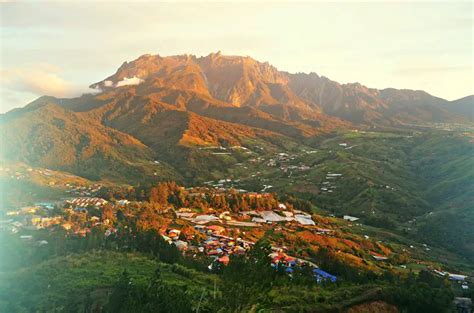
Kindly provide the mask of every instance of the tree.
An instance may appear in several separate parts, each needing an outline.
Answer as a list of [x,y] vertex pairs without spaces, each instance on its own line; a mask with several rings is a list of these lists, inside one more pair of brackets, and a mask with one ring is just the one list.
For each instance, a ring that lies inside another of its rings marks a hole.
[[110,224],[111,223],[114,223],[116,220],[116,216],[115,216],[111,205],[107,203],[102,209],[102,212],[101,217],[102,221],[108,220]]
[[406,279],[388,291],[388,299],[399,307],[402,312],[414,313],[417,312],[431,312],[436,313],[449,312],[452,306],[453,294],[448,282],[441,278],[435,276],[427,271],[422,271],[417,277],[412,274]]
[[172,312],[183,313],[192,312],[192,305],[186,292],[186,288],[182,288],[177,286],[172,287],[166,284],[162,279],[160,270],[158,267],[151,279],[148,287],[146,291],[148,297],[144,312]]
[[156,187],[153,187],[150,191],[149,202],[153,203],[157,203],[159,201],[158,190]]
[[127,312],[127,308],[130,298],[132,291],[132,283],[131,279],[127,270],[125,269],[120,276],[117,282],[114,287],[112,294],[109,298],[108,307],[108,312]]
[[230,264],[222,269],[222,302],[220,305],[231,311],[244,311],[249,305],[262,302],[268,291],[272,288],[273,282],[278,274],[270,265],[271,261],[268,255],[272,252],[269,244],[265,239],[257,242],[247,255],[237,255],[231,256]]

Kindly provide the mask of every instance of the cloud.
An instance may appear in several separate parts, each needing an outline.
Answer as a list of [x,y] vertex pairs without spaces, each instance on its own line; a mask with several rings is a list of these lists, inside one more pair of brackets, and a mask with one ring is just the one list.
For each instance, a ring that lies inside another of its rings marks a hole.
[[5,111],[13,107],[21,106],[31,101],[40,96],[46,95],[58,97],[72,97],[79,96],[84,93],[93,93],[99,91],[86,88],[73,83],[61,77],[62,69],[54,65],[45,63],[37,63],[4,69],[0,69],[0,111]]
[[[120,81],[116,83],[115,87],[118,87],[130,85],[137,85],[143,82],[143,79],[142,79],[138,77],[134,76],[130,78],[126,77]],[[105,81],[104,84],[105,86],[105,83],[108,81]]]
[[112,81],[108,80],[105,80],[103,84],[105,87],[113,87],[113,85],[114,85]]
[[26,92],[39,95],[49,95],[61,97],[71,96],[75,91],[73,84],[65,80],[58,75],[59,70],[58,68],[48,64],[40,64],[35,66],[16,68],[12,68],[1,71],[1,77],[0,82],[4,88],[22,92]]
[[72,97],[81,95],[83,93],[91,93],[96,91],[79,86],[65,79],[60,76],[62,69],[54,65],[45,63],[39,63],[35,64],[32,64],[0,70],[0,82],[3,94],[7,91],[18,93],[26,93],[37,96],[48,95],[58,97]]

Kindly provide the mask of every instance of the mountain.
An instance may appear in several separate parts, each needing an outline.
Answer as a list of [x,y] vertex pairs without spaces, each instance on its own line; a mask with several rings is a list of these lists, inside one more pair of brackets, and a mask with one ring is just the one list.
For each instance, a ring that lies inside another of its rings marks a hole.
[[[314,73],[306,74],[302,73],[294,74],[279,71],[268,63],[262,63],[248,57],[222,55],[218,52],[202,57],[187,55],[166,57],[145,55],[129,63],[125,62],[115,74],[90,86],[101,90],[110,91],[127,84],[136,83],[140,85],[137,90],[139,94],[155,94],[165,98],[164,90],[174,90],[173,96],[167,95],[181,108],[203,112],[216,107],[229,109],[233,108],[232,112],[242,112],[238,108],[248,107],[270,114],[274,118],[303,123],[313,126],[324,127],[336,121],[328,116],[336,117],[356,123],[375,124],[399,124],[417,122],[466,122],[471,118],[466,109],[457,109],[458,105],[465,108],[473,105],[472,96],[462,99],[460,104],[449,105],[450,102],[430,95],[423,91],[388,89],[379,90],[366,87],[358,83],[348,84],[340,84]],[[200,100],[195,100],[190,107],[190,93]]]
[[453,112],[455,112],[464,116],[466,116],[472,123],[474,120],[474,95],[472,95],[453,101],[449,102],[451,103],[446,104],[447,109]]
[[133,61],[123,63],[113,75],[90,86],[98,92],[71,99],[42,97],[23,108],[14,110],[0,116],[0,129],[4,135],[1,156],[7,160],[24,162],[34,165],[69,171],[93,179],[110,178],[124,180],[131,178],[138,180],[148,177],[180,178],[187,175],[194,178],[203,176],[189,173],[189,167],[199,170],[205,168],[219,176],[229,164],[222,156],[204,168],[199,163],[216,157],[199,151],[200,147],[221,146],[225,147],[242,146],[270,151],[301,145],[340,130],[376,126],[403,127],[408,124],[424,124],[436,122],[471,123],[473,96],[450,102],[430,95],[422,91],[387,89],[380,90],[368,88],[360,84],[341,84],[315,74],[292,74],[278,70],[270,64],[259,62],[249,57],[225,56],[220,53],[214,53],[204,57],[186,55],[163,57],[156,55],[144,55]]
[[[248,57],[228,56],[223,56],[218,53],[199,58],[192,56],[179,56],[165,57],[145,55],[132,62],[123,64],[115,74],[91,86],[107,92],[117,93],[117,88],[131,82],[138,83],[133,92],[138,96],[144,96],[166,105],[170,108],[190,111],[209,117],[248,125],[254,127],[283,131],[290,135],[313,135],[323,129],[329,130],[346,125],[343,121],[325,115],[316,107],[300,99],[288,86],[288,79],[285,74],[266,63],[260,63]],[[316,127],[320,130],[311,129]]]
[[98,179],[111,178],[120,181],[133,177],[144,177],[146,171],[142,166],[138,166],[139,162],[152,162],[152,150],[132,136],[103,125],[51,102],[46,98],[41,98],[22,110],[3,115],[0,119],[0,127],[2,135],[2,159],[13,160],[27,163],[33,165],[79,173],[83,176]]
[[358,83],[346,84],[340,84],[314,73],[306,74],[288,74],[291,78],[290,85],[299,97],[320,107],[323,112],[329,115],[338,117],[355,123],[399,126],[404,124],[419,123],[453,122],[466,123],[472,120],[472,109],[474,105],[473,96],[466,97],[452,103],[446,100],[435,97],[423,91],[407,90],[400,90],[391,88],[379,90],[366,87]]

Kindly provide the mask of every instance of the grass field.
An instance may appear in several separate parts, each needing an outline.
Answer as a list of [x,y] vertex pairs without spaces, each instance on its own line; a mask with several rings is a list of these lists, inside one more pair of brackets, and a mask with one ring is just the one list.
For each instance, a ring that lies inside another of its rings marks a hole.
[[96,305],[105,305],[113,286],[123,271],[127,269],[133,284],[147,285],[155,270],[159,269],[164,282],[172,286],[186,287],[189,297],[194,301],[198,301],[203,291],[207,294],[211,292],[215,277],[176,264],[172,265],[161,263],[146,256],[135,253],[124,253],[105,251],[100,251],[81,254],[73,254],[61,257],[57,257],[40,263],[13,271],[0,273],[0,312],[27,312],[32,307],[36,311],[43,312],[53,307],[64,306],[78,307],[76,312],[80,312],[80,307],[87,301],[92,301]]

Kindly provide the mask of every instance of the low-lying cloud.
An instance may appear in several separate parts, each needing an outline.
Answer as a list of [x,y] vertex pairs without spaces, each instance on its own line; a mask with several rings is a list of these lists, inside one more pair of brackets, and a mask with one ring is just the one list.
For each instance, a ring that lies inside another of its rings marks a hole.
[[[58,97],[72,97],[79,96],[84,93],[92,93],[97,91],[79,86],[61,77],[61,69],[55,65],[40,63],[42,64],[31,64],[19,67],[14,67],[0,70],[0,103],[1,101],[0,111],[4,112],[14,107],[22,106],[40,96],[46,95]],[[16,102],[21,101],[21,103]]]
[[[114,86],[118,87],[130,85],[137,85],[143,82],[143,79],[140,78],[136,76],[134,76],[130,78],[126,77],[120,81],[116,83],[116,85]],[[104,84],[105,86],[105,81]]]
[[0,81],[3,87],[4,88],[11,89],[18,92],[26,92],[39,95],[50,95],[60,97],[65,97],[72,96],[75,91],[73,84],[58,76],[59,69],[49,65],[39,65],[39,66],[27,68],[12,68],[1,71],[1,77]]
[[103,84],[105,87],[113,87],[114,85],[113,81],[107,80],[105,80]]

